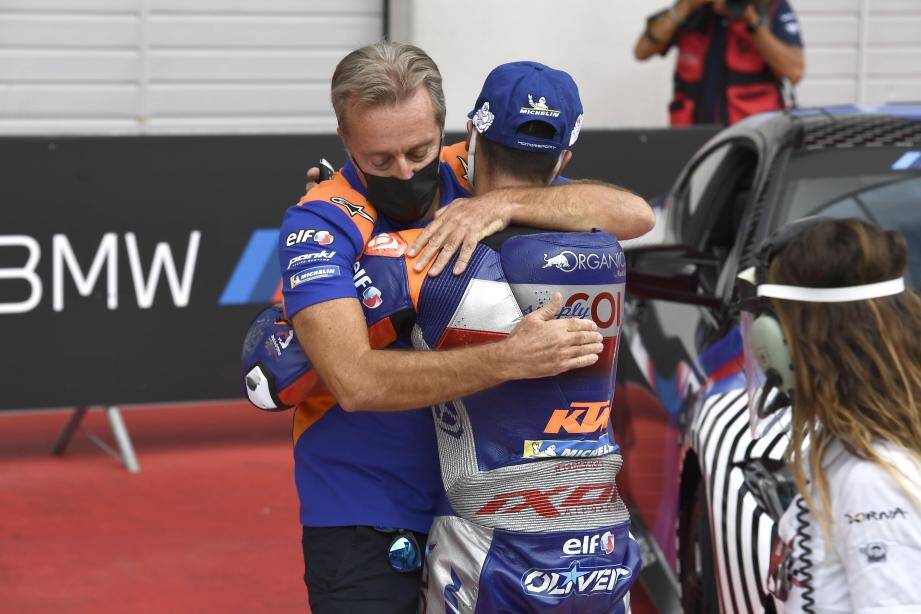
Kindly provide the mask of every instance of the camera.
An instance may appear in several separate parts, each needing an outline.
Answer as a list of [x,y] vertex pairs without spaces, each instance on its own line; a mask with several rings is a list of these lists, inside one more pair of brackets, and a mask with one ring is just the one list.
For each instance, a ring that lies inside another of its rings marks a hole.
[[748,6],[754,4],[754,0],[727,0],[726,7],[728,13],[731,19],[737,20],[742,18]]

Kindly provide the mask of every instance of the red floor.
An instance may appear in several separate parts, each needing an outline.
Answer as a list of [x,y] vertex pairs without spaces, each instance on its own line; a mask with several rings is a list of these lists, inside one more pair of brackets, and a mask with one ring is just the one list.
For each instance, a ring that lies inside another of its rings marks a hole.
[[[290,443],[290,414],[266,414],[241,403],[235,405],[123,410],[123,414],[137,451],[142,472],[131,475],[79,433],[64,458],[48,453],[67,418],[66,412],[0,414],[0,612],[31,613],[151,613],[306,612],[306,602]],[[108,424],[102,411],[94,410],[85,418],[84,427],[109,439]],[[639,591],[634,591],[634,614],[650,611]]]
[[[300,577],[303,572],[296,498],[293,486],[289,415],[263,414],[241,403],[233,406],[204,406],[169,409],[130,409],[123,412],[137,450],[142,472],[132,476],[79,433],[65,458],[56,458],[47,453],[67,416],[62,413],[0,415],[0,612],[199,612],[305,612],[306,594]],[[84,423],[91,431],[108,436],[108,425],[102,412],[92,411]]]

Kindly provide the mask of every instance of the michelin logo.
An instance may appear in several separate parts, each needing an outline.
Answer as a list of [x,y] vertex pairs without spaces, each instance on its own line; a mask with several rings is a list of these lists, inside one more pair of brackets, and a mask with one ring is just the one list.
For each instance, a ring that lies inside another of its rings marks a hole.
[[574,593],[578,595],[589,595],[614,592],[621,580],[631,577],[632,573],[628,567],[620,565],[599,567],[590,567],[580,568],[578,562],[574,562],[569,568],[541,569],[531,569],[522,576],[521,584],[525,594],[554,598],[564,598]]
[[611,443],[609,435],[605,433],[596,440],[524,440],[523,458],[575,457],[577,458],[596,457],[607,455],[616,451],[616,446]]
[[482,133],[488,130],[494,122],[494,115],[490,110],[490,106],[488,101],[485,101],[480,109],[476,111],[472,120],[472,121],[478,132]]
[[548,108],[548,107],[546,98],[542,96],[535,102],[532,95],[528,94],[528,107],[522,106],[520,109],[520,114],[526,114],[534,116],[552,117],[553,118],[559,117],[561,111]]
[[340,274],[339,266],[333,265],[328,266],[323,266],[307,269],[290,277],[290,287],[294,288],[302,284],[321,279],[337,276]]

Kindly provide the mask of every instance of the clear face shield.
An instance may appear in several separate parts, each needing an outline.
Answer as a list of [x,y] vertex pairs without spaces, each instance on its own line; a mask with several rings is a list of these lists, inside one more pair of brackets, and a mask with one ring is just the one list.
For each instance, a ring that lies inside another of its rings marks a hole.
[[773,284],[757,283],[755,267],[739,274],[740,312],[744,358],[744,370],[749,403],[750,425],[753,438],[759,438],[783,421],[790,419],[788,413],[795,399],[795,379],[793,361],[779,320],[771,306],[770,299],[775,299],[817,303],[837,303],[864,300],[894,295],[904,291],[904,280],[900,278],[867,285],[833,288],[813,288]]

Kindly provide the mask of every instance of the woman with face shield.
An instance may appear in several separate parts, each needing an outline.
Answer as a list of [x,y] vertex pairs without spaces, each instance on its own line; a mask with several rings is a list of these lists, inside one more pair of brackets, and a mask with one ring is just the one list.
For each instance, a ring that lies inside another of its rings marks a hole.
[[[750,389],[756,384],[752,397],[753,427],[758,435],[759,420],[777,418],[790,421],[788,459],[799,493],[780,521],[768,586],[787,612],[921,612],[921,422],[921,299],[902,282],[908,258],[904,237],[858,220],[811,219],[800,222],[770,238],[758,253],[758,266],[740,276],[753,284],[756,296],[743,301],[743,329]],[[791,407],[771,415],[773,408],[786,405]]]

